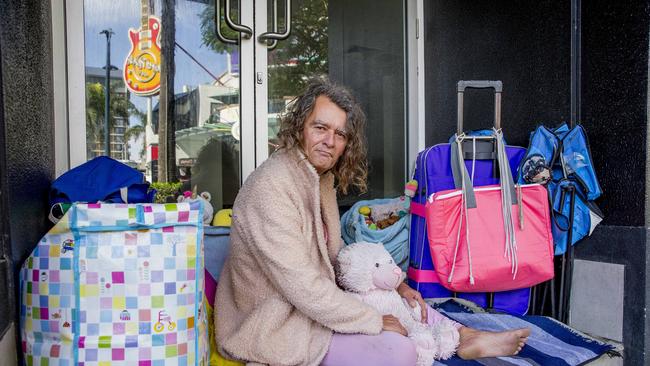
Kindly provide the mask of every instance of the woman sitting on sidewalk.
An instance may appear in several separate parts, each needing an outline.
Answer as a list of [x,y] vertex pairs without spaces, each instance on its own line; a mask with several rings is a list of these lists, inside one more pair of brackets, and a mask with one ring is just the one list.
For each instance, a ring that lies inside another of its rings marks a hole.
[[[325,81],[315,81],[290,105],[289,110],[282,120],[279,134],[280,148],[248,177],[234,204],[231,235],[231,251],[221,275],[216,297],[216,339],[221,355],[254,364],[285,365],[414,365],[416,360],[415,345],[405,336],[406,331],[394,316],[381,314],[336,286],[333,264],[342,244],[336,193],[345,193],[353,187],[362,192],[366,189],[367,167],[364,138],[365,116],[347,89]],[[459,325],[460,343],[457,353],[462,358],[471,359],[484,357],[514,355],[520,351],[530,332],[527,328],[497,333],[479,331]],[[403,283],[397,291],[411,303],[419,302],[423,310],[423,320],[434,323],[443,317],[424,303],[420,294]]]

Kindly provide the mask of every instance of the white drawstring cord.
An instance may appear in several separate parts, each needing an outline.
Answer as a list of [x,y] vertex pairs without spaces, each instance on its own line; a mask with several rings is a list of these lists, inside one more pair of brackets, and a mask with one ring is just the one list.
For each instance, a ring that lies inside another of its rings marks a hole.
[[[504,243],[505,251],[505,255],[509,262],[511,262],[511,271],[514,271],[514,263],[515,263],[511,237],[510,224],[511,218],[508,212],[510,212],[508,202],[509,198],[509,192],[507,189],[508,182],[505,178],[506,176],[503,168],[505,164],[499,164],[501,193],[502,193],[502,210],[504,222],[504,227],[505,239]],[[495,135],[497,138],[497,149],[498,159],[502,159],[503,155],[502,156],[501,145],[499,139],[499,131],[495,131]]]
[[[448,283],[451,283],[455,270],[457,255],[459,247],[462,222],[462,218],[464,205],[463,203],[465,195],[461,194],[461,211],[459,215],[459,225],[457,235],[453,261],[452,262],[452,267],[450,273],[448,277]],[[456,139],[457,146],[461,138],[457,134]],[[461,181],[465,182],[464,181],[464,176],[461,169]],[[458,147],[459,152],[462,150]],[[455,163],[451,162],[453,164]]]
[[514,223],[512,219],[512,198],[511,194],[513,182],[508,179],[510,173],[505,169],[510,169],[505,147],[503,141],[502,130],[495,130],[495,135],[497,139],[497,152],[500,163],[499,165],[502,200],[502,208],[504,220],[505,242],[505,255],[511,263],[511,272],[514,280],[518,271],[517,248]]
[[476,155],[476,138],[472,138],[473,144],[473,150],[472,165],[471,182],[473,186],[475,169]]
[[466,189],[466,185],[465,176],[462,172],[464,167],[464,162],[461,145],[464,135],[464,133],[456,137],[458,153],[458,162],[461,168],[461,187],[463,194],[461,194],[461,211],[459,217],[459,224],[455,249],[451,272],[448,278],[448,284],[452,281],[455,269],[458,249],[459,249],[460,239],[460,234],[463,222],[463,214],[465,217],[465,228],[469,268],[469,276],[470,284],[474,286],[475,282],[473,272],[469,234],[469,229],[468,210],[467,201],[464,193]]
[[[473,275],[473,271],[471,251],[470,241],[469,234],[469,226],[468,213],[467,200],[463,198],[463,201],[465,217],[466,239],[468,256],[469,266],[469,276],[470,284],[474,286],[475,282]],[[463,182],[464,186],[465,182]],[[459,229],[460,231],[460,226]]]
[[[454,257],[452,263],[452,267],[450,273],[448,277],[448,283],[451,283],[454,273],[456,264],[456,260],[460,241],[460,237],[462,222],[462,215],[463,205],[461,205],[461,211],[459,217],[460,224],[458,230],[457,235],[456,244],[454,252]],[[462,195],[461,196],[461,200],[463,200]]]
[[[473,275],[473,270],[471,252],[470,242],[469,235],[469,229],[468,210],[467,201],[465,198],[463,201],[465,212],[465,219],[467,250],[468,254],[469,266],[470,284],[474,286],[475,282]],[[476,158],[476,138],[472,138],[473,143],[472,150],[473,148],[472,167],[472,172],[470,184],[473,186]],[[461,152],[459,150],[459,157],[460,161],[464,166],[464,160]],[[463,190],[464,192],[466,183],[463,178]],[[459,149],[461,149],[461,145],[459,143]]]
[[[503,163],[499,163],[499,167],[501,192],[502,196],[501,205],[504,222],[504,232],[505,236],[504,245],[504,255],[512,264],[512,248],[510,244],[510,234],[508,222],[509,218],[507,214],[508,210],[506,192],[505,187],[504,187],[506,183],[504,177]],[[498,138],[498,131],[495,130],[495,135],[497,139],[496,143],[497,151],[497,160],[502,159],[501,151],[501,147]]]

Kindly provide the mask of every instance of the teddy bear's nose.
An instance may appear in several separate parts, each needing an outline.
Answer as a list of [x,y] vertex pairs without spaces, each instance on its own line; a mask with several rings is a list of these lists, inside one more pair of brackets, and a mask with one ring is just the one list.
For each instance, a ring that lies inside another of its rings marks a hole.
[[402,272],[400,268],[399,267],[395,267],[393,270],[393,273],[397,275],[401,275]]

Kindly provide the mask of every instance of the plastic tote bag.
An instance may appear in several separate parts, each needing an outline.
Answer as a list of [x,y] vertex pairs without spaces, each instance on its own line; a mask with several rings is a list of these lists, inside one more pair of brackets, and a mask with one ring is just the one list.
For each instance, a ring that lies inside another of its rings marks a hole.
[[458,142],[452,148],[455,178],[457,178],[459,189],[439,192],[430,196],[426,205],[426,217],[430,248],[436,272],[442,285],[454,291],[472,292],[489,291],[503,291],[529,287],[547,280],[553,277],[553,244],[550,223],[550,213],[547,192],[542,185],[515,186],[508,164],[500,164],[506,160],[505,148],[500,130],[495,130],[501,185],[474,188],[461,158],[462,152]]
[[207,365],[208,355],[207,319],[203,292],[204,278],[202,239],[202,203],[195,202],[174,204],[74,204],[62,219],[41,239],[20,270],[21,299],[20,314],[23,352],[27,365],[201,365]]
[[409,237],[409,230],[407,224],[409,215],[404,216],[392,225],[384,229],[373,230],[366,224],[364,216],[359,213],[359,208],[363,206],[383,205],[401,202],[399,197],[392,199],[380,199],[360,201],[355,204],[341,216],[341,224],[342,236],[346,244],[363,241],[374,243],[382,243],[387,250],[391,255],[396,263],[405,273],[408,267],[408,261],[409,249],[408,245]]

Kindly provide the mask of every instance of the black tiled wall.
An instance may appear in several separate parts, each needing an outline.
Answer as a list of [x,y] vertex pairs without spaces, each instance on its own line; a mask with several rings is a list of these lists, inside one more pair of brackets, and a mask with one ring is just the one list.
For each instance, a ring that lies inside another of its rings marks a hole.
[[[426,127],[426,144],[430,145],[447,141],[456,128],[456,95],[455,84],[458,80],[487,79],[503,81],[502,124],[508,143],[527,147],[529,133],[540,123],[555,125],[570,119],[572,81],[571,76],[571,4],[580,4],[581,60],[578,77],[581,92],[578,96],[581,122],[587,130],[593,158],[604,194],[597,202],[607,217],[591,237],[578,244],[575,254],[577,258],[625,265],[624,334],[625,364],[632,365],[648,364],[644,350],[650,343],[646,307],[647,267],[648,177],[647,137],[648,117],[648,49],[650,22],[649,1],[614,2],[603,0],[591,1],[501,1],[480,2],[466,1],[424,1]],[[492,97],[489,91],[475,91],[466,94],[466,129],[490,127],[492,120]]]

